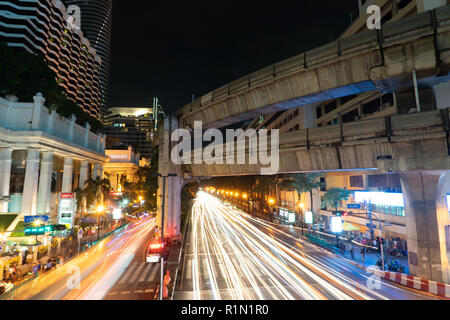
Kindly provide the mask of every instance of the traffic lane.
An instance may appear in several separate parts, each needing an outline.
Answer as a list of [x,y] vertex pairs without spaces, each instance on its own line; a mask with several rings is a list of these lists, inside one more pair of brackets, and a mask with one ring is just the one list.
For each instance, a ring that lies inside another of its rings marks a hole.
[[122,275],[106,295],[105,300],[152,300],[154,297],[156,288],[159,284],[159,278],[158,276],[160,271],[159,263],[153,264],[146,263],[146,252],[150,243],[154,238],[154,228],[141,242],[136,255],[123,272]]
[[135,229],[132,233],[127,234],[119,241],[111,243],[109,251],[102,261],[101,264],[92,270],[87,277],[83,278],[80,289],[76,290],[72,290],[69,294],[64,297],[65,300],[99,300],[104,299],[120,278],[135,258],[140,255],[143,244],[155,228],[155,221],[152,217],[138,222],[140,227]]
[[107,238],[103,240],[97,245],[88,250],[84,253],[76,257],[57,269],[53,270],[41,275],[36,279],[18,288],[15,293],[15,299],[20,300],[32,299],[39,300],[59,300],[69,293],[74,282],[77,278],[84,279],[93,271],[103,263],[105,258],[112,251],[121,249],[116,246],[124,245],[124,239],[131,234],[140,228],[145,225],[146,221],[141,221]]
[[[229,206],[218,204],[212,197],[208,196],[208,207],[218,207],[222,212],[221,216],[229,216],[230,224],[237,224],[240,229],[245,228],[248,233],[252,234],[275,254],[281,255],[284,259],[288,260],[292,264],[279,264],[277,259],[268,259],[272,264],[265,262],[266,265],[276,265],[280,267],[277,271],[285,277],[292,275],[291,265],[295,266],[294,272],[297,277],[297,283],[303,284],[303,289],[307,289],[306,296],[317,298],[313,289],[306,286],[300,281],[306,279],[308,285],[313,284],[314,288],[322,292],[326,292],[333,295],[335,299],[422,299],[430,297],[423,295],[412,295],[410,291],[404,290],[399,291],[396,287],[387,282],[384,283],[383,290],[373,290],[367,287],[367,281],[372,275],[367,273],[361,274],[362,270],[358,268],[353,270],[360,281],[356,281],[335,269],[328,266],[331,262],[327,261],[321,264],[310,255],[305,254],[293,246],[279,240],[279,235],[273,236],[280,231],[267,224],[263,225],[265,228],[264,232],[259,229],[255,229],[253,225],[248,221],[253,218],[236,210]],[[319,249],[304,241],[302,242],[308,245],[315,252]],[[243,239],[252,240],[252,237],[247,234],[243,233]],[[305,291],[301,292],[298,286],[295,288],[305,297]],[[349,263],[348,268],[354,268],[356,267]],[[328,253],[320,249],[326,255],[330,256]],[[333,259],[331,261],[335,263],[339,260]],[[325,297],[318,298],[328,298],[329,296],[325,293]],[[312,277],[316,282],[311,281]],[[267,235],[272,233],[272,237]],[[301,275],[300,280],[297,275]],[[388,292],[394,290],[394,293]],[[297,239],[291,236],[296,241]]]
[[[346,259],[333,254],[328,251],[306,241],[300,238],[302,232],[295,228],[284,226],[276,226],[264,221],[258,220],[251,217],[247,217],[250,223],[254,224],[256,227],[269,233],[272,237],[284,242],[299,253],[308,257],[329,271],[338,272],[356,282],[359,289],[366,290],[368,281],[373,280],[373,274],[369,273],[353,264]],[[413,289],[399,285],[380,278],[381,289],[377,289],[382,295],[391,300],[441,299],[439,297]]]
[[[195,202],[192,212],[194,216],[192,226],[191,249],[187,256],[192,255],[192,273],[189,264],[183,268],[192,280],[192,287],[186,287],[176,294],[176,298],[211,299],[224,299],[225,293],[227,298],[238,299],[321,299],[335,298],[346,299],[365,297],[350,288],[338,289],[327,283],[297,263],[290,257],[263,239],[261,234],[256,234],[251,230],[243,230],[244,227],[238,216],[225,217],[232,211],[208,197],[208,201],[203,201],[203,206]],[[314,282],[320,283],[319,290],[315,287]]]

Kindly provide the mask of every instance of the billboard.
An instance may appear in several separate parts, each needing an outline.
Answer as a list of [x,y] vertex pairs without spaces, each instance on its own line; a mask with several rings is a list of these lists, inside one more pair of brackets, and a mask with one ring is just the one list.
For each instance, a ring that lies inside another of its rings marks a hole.
[[118,208],[115,208],[113,211],[113,219],[116,220],[121,220],[123,218],[122,209]]
[[331,217],[331,231],[334,233],[341,233],[343,231],[342,222],[342,218],[340,217]]
[[69,230],[73,226],[76,212],[76,200],[74,196],[66,193],[62,193],[59,195],[58,212],[58,223],[62,225],[66,225],[69,226]]
[[309,211],[305,213],[305,223],[308,224],[312,225],[313,223],[313,213],[310,211]]

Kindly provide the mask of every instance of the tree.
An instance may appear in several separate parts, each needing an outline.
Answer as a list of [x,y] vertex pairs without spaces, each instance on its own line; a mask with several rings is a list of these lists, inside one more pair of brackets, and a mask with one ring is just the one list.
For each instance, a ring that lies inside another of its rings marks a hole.
[[82,126],[87,122],[89,123],[93,132],[103,131],[101,122],[87,113],[79,106],[74,102],[68,99],[63,92],[63,88],[58,85],[56,73],[50,69],[46,62],[39,56],[28,52],[20,48],[12,48],[3,43],[0,43],[0,74],[8,76],[0,76],[0,94],[4,95],[11,94],[17,96],[20,101],[32,101],[34,96],[39,92],[43,94],[46,99],[46,105],[50,110],[54,110],[62,116],[69,118],[74,114],[76,118],[76,123]]
[[[270,194],[274,185],[276,184],[277,180],[276,176],[258,176],[256,179],[256,184],[253,190],[254,192],[259,193],[260,207],[260,213],[263,214],[264,210],[264,208],[267,204],[265,200],[265,196],[264,195]],[[269,218],[271,219],[272,215],[270,212]]]
[[333,207],[338,212],[338,208],[342,201],[346,201],[350,196],[351,192],[346,189],[338,188],[332,188],[325,193],[322,198],[322,203],[327,206],[329,205]]
[[86,200],[86,205],[88,208],[95,204],[98,206],[103,204],[110,199],[111,185],[110,181],[111,180],[107,179],[98,177],[94,179],[90,177],[86,182],[84,192]]
[[322,188],[324,185],[319,178],[323,176],[321,173],[299,173],[301,174],[296,174],[289,177],[282,182],[280,186],[282,190],[293,190],[297,191],[299,199],[302,193],[309,193],[310,195],[311,207],[311,211],[313,211],[313,190]]
[[84,207],[84,201],[86,196],[85,191],[81,188],[79,187],[74,190],[74,191],[76,195],[77,211],[77,212],[79,216],[82,214]]

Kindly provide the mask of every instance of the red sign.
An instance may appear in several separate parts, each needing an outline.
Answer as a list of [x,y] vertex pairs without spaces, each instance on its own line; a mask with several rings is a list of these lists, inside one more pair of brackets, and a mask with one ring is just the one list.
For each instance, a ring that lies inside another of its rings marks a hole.
[[74,194],[72,193],[61,193],[61,199],[72,199],[74,198]]

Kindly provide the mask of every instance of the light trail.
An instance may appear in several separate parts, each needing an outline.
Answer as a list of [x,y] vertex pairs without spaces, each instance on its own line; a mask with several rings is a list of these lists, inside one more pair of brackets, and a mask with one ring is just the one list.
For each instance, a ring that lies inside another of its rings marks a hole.
[[[135,256],[140,245],[156,225],[154,218],[147,218],[133,224],[126,229],[119,232],[103,240],[98,244],[54,271],[50,271],[40,276],[36,279],[16,290],[15,295],[16,300],[36,299],[41,300],[102,300],[121,276]],[[79,288],[70,286],[77,275],[75,271],[79,271]]]
[[407,291],[383,282],[383,290],[378,290],[368,287],[368,280],[372,279],[372,275],[363,271],[344,274],[343,269],[349,270],[348,264],[342,268],[338,265],[346,260],[340,260],[332,254],[290,234],[262,220],[256,219],[241,211],[235,209],[208,193],[200,192],[193,206],[190,240],[192,256],[192,295],[195,300],[231,298],[235,300],[296,299],[319,300],[356,300],[389,299],[393,296],[412,294]]

